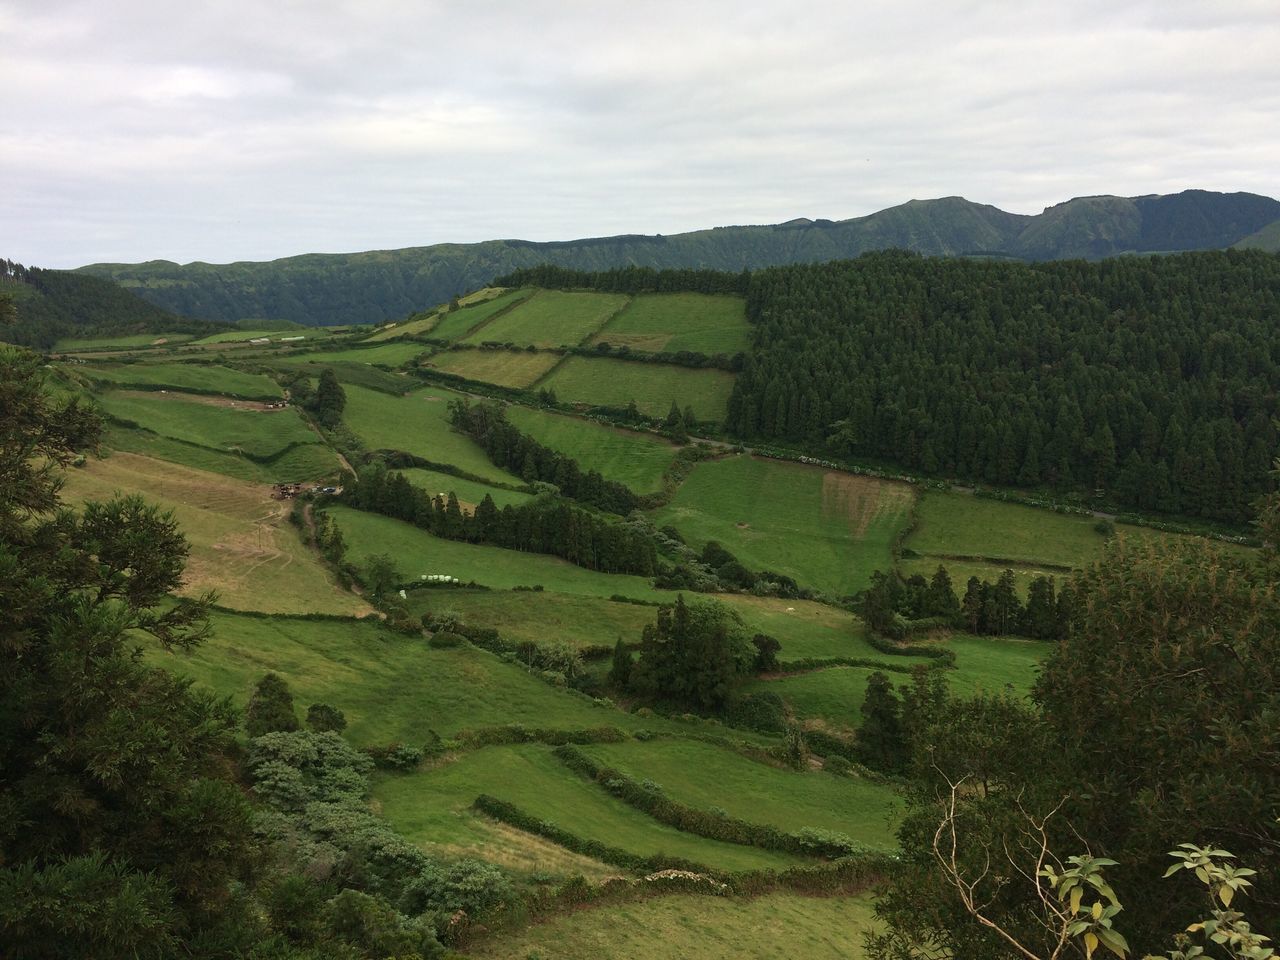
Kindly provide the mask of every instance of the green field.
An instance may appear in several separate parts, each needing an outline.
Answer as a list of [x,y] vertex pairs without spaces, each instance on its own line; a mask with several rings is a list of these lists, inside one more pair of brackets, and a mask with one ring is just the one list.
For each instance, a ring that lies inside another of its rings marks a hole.
[[654,417],[666,416],[674,399],[681,410],[690,405],[700,420],[719,421],[724,417],[733,383],[733,373],[715,369],[695,369],[670,365],[573,356],[568,358],[540,386],[553,390],[560,400],[591,405],[624,408],[633,400],[641,412]]
[[549,592],[494,590],[488,591],[456,590],[440,591],[417,592],[413,604],[416,612],[422,605],[437,614],[457,613],[466,624],[495,628],[504,638],[514,641],[530,641],[541,644],[563,642],[579,647],[610,645],[620,638],[627,642],[638,642],[644,626],[654,622],[657,612],[655,607],[615,602],[598,597]]
[[833,596],[850,594],[864,587],[874,569],[889,570],[892,564],[891,541],[906,522],[914,491],[907,485],[807,466],[744,456],[699,463],[668,505],[653,513],[657,525],[673,524],[698,549],[708,541],[717,540],[751,570],[773,570]]
[[174,345],[192,340],[192,333],[145,333],[140,334],[112,337],[81,339],[61,339],[52,347],[55,352],[71,352],[139,348]]
[[866,641],[865,627],[860,620],[842,609],[810,601],[767,598],[744,595],[723,594],[715,597],[738,612],[752,633],[763,633],[778,639],[782,646],[779,657],[783,661],[807,658],[855,658],[883,659],[897,663],[911,662],[912,658],[883,655]]
[[903,578],[918,574],[929,580],[935,573],[940,563],[948,570],[956,596],[963,599],[970,576],[995,584],[1006,569],[1012,570],[1018,594],[1022,599],[1026,599],[1031,582],[1039,576],[1054,577],[1057,586],[1061,586],[1072,575],[1061,570],[1021,565],[1009,567],[997,564],[986,564],[968,561],[959,561],[934,557],[917,557],[901,559],[898,568]]
[[352,362],[369,364],[389,368],[396,368],[404,365],[427,350],[423,345],[411,342],[389,342],[370,347],[353,346],[348,348],[291,354],[280,358],[282,362],[294,364],[323,364],[333,362]]
[[374,795],[391,826],[413,842],[425,847],[439,843],[456,844],[465,833],[471,803],[484,792],[516,805],[529,814],[551,822],[578,835],[643,856],[660,854],[690,859],[711,867],[731,871],[787,866],[806,861],[801,858],[746,846],[707,839],[669,827],[610,796],[604,789],[568,770],[543,744],[491,747],[465,754],[454,761],[411,775],[382,778],[376,783]]
[[466,955],[481,960],[535,960],[688,960],[777,960],[783,956],[808,960],[861,960],[864,933],[874,925],[871,898],[809,897],[788,893],[776,893],[751,899],[705,896],[670,896],[567,913],[516,932],[501,935],[467,948]]
[[619,481],[641,494],[659,491],[662,487],[662,477],[673,461],[677,448],[665,439],[649,434],[621,429],[577,417],[556,414],[537,409],[514,405],[507,407],[507,417],[517,427],[544,445],[567,455],[578,461],[584,471],[595,469],[607,479]]
[[271,458],[293,444],[319,444],[319,438],[292,408],[265,411],[239,408],[207,402],[200,398],[172,393],[112,391],[96,397],[99,406],[113,417],[130,422],[160,435],[224,452],[242,453],[253,459]]
[[665,729],[657,717],[646,720],[570,695],[494,655],[469,646],[444,650],[430,648],[422,638],[394,634],[372,621],[254,617],[216,611],[213,638],[190,653],[154,651],[153,660],[193,678],[244,708],[257,680],[272,670],[288,681],[300,715],[314,702],[330,703],[345,712],[349,725],[345,734],[354,744],[424,743],[430,729],[448,738],[464,729],[513,723],[562,729],[586,729],[608,724],[629,728]]
[[[864,698],[867,679],[875,670],[867,667],[846,667],[840,666],[796,674],[773,680],[754,680],[744,687],[745,692],[752,693],[770,692],[779,695],[791,709],[795,717],[802,721],[819,721],[828,728],[845,731],[855,730],[861,723],[860,709]],[[907,674],[887,673],[889,679],[896,685],[907,682]]]
[[513,290],[493,299],[482,301],[445,314],[437,326],[433,327],[430,332],[431,338],[439,340],[457,340],[501,311],[531,296],[534,291],[526,290]]
[[520,479],[493,465],[480,447],[467,437],[453,430],[448,418],[447,403],[460,395],[444,389],[422,388],[400,398],[356,386],[347,386],[343,420],[370,450],[384,449],[405,451],[433,463],[450,464],[476,476],[505,483],[522,484]]
[[117,452],[105,459],[90,459],[82,469],[67,471],[63,497],[69,502],[109,499],[115,492],[142,494],[148,501],[173,512],[190,545],[182,593],[192,595],[216,589],[222,606],[277,613],[363,614],[371,608],[356,595],[338,589],[316,554],[302,543],[298,531],[286,520],[290,503],[272,500],[267,487],[146,457]]
[[597,331],[610,317],[627,304],[629,298],[622,294],[570,292],[539,290],[513,309],[474,329],[465,337],[464,342],[477,344],[485,342],[512,343],[521,346],[531,345],[543,347],[575,346],[581,344]]
[[625,345],[634,350],[653,352],[693,351],[710,355],[735,354],[747,349],[750,329],[745,314],[745,302],[741,297],[692,293],[639,295],[593,338],[593,343],[608,342],[615,348]]
[[341,465],[330,448],[320,443],[307,443],[288,448],[267,462],[259,463],[240,454],[220,451],[145,431],[109,425],[104,435],[103,443],[107,449],[137,454],[171,462],[245,481],[261,484],[310,481],[337,477]]
[[460,349],[443,352],[432,357],[429,366],[443,372],[478,381],[514,388],[527,388],[536,382],[561,360],[560,355],[550,352],[536,352],[501,350]]
[[[556,557],[442,539],[401,521],[340,506],[333,506],[328,509],[342,531],[349,549],[348,557],[359,564],[369,555],[389,553],[395,560],[404,581],[416,580],[422,575],[442,574],[456,577],[465,583],[473,581],[495,589],[540,585],[551,591],[605,597],[616,594],[642,599],[666,600],[675,598],[672,592],[653,590],[648,579],[636,576],[604,574],[573,565]],[[410,595],[418,602],[437,604],[443,601],[452,591],[425,590]]]
[[532,498],[531,494],[496,487],[436,471],[418,468],[399,469],[413,485],[426,491],[431,495],[455,493],[462,504],[473,507],[481,502],[486,495],[490,495],[498,507],[526,502]]
[[76,371],[92,379],[123,387],[153,387],[213,394],[220,394],[239,399],[270,401],[281,398],[283,393],[279,385],[268,377],[217,365],[189,363],[133,363],[78,367]]
[[959,696],[969,696],[981,690],[990,693],[996,693],[1008,689],[1019,695],[1028,695],[1040,665],[1053,649],[1052,644],[1009,637],[986,637],[955,634],[944,643],[956,653],[956,669],[946,673],[952,692]]
[[645,742],[588,745],[580,749],[600,762],[639,781],[648,779],[658,783],[669,798],[702,810],[723,809],[729,816],[754,823],[768,824],[789,832],[812,827],[840,833],[867,847],[885,851],[896,850],[894,810],[898,799],[892,787],[811,770],[801,772],[766,765],[718,745],[686,740],[653,740]]
[[1098,557],[1106,539],[1094,529],[1095,518],[1062,514],[1048,510],[978,498],[968,494],[927,491],[922,496],[917,509],[918,525],[904,545],[919,554],[935,557],[953,556],[990,559],[1034,566],[1082,567]]

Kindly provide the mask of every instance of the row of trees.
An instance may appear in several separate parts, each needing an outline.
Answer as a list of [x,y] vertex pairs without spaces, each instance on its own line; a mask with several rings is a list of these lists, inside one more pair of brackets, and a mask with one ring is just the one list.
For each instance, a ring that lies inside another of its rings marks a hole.
[[1057,640],[1065,636],[1075,605],[1075,594],[1069,582],[1058,587],[1053,577],[1041,575],[1031,579],[1025,604],[1018,594],[1016,578],[1012,570],[1006,569],[994,584],[974,576],[969,578],[963,598],[957,597],[948,570],[940,564],[929,581],[918,573],[904,580],[893,573],[873,572],[870,585],[860,597],[860,614],[870,628],[898,640],[906,635],[914,622],[964,629],[972,633],[991,635],[1013,634],[1045,640]]
[[659,566],[654,541],[643,528],[595,514],[559,498],[544,496],[517,506],[507,505],[499,509],[488,493],[470,514],[462,509],[455,492],[442,499],[412,485],[402,473],[391,471],[380,460],[361,467],[355,483],[344,490],[342,499],[357,508],[404,520],[444,538],[554,555],[586,568],[603,572],[653,576]]
[[754,340],[729,402],[726,428],[741,437],[790,442],[837,456],[884,460],[930,475],[967,478],[1005,485],[1106,491],[1111,500],[1131,506],[1241,524],[1251,516],[1251,504],[1271,487],[1267,471],[1278,442],[1274,398],[1280,383],[1280,341],[1274,335],[1274,319],[1280,309],[1280,258],[1257,252],[1230,251],[1161,257],[1027,264],[925,258],[901,253],[872,254],[849,262],[764,269],[753,273],[747,302]]
[[744,294],[748,288],[750,275],[746,270],[736,274],[718,271],[683,268],[658,270],[652,268],[632,266],[599,271],[581,271],[547,264],[535,267],[518,269],[494,280],[492,285],[508,287],[540,287],[552,289],[583,289],[632,294],[655,292],[696,292],[712,294]]
[[496,466],[513,472],[529,483],[539,481],[555,485],[561,494],[616,514],[626,515],[639,506],[639,498],[625,485],[605,478],[596,470],[583,471],[575,459],[545,446],[522,432],[506,418],[504,407],[491,403],[470,404],[463,397],[450,402],[449,408],[452,425],[479,443]]

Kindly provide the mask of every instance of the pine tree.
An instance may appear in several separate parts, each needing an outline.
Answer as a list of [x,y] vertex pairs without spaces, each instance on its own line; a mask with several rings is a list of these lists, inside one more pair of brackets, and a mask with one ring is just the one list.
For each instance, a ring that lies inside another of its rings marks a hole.
[[901,718],[901,704],[886,675],[876,670],[868,677],[864,699],[860,709],[862,720],[857,732],[857,743],[860,760],[868,766],[886,772],[895,772],[904,768],[907,757]]
[[301,729],[296,715],[292,696],[285,681],[275,673],[268,673],[259,680],[246,708],[245,715],[245,727],[249,737],[254,738],[273,732],[292,732]]

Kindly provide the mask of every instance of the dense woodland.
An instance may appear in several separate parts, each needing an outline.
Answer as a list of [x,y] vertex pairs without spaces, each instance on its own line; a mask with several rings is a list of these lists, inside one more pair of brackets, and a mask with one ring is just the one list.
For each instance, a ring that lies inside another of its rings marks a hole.
[[1280,257],[1258,253],[1226,252],[1032,265],[924,258],[899,253],[877,254],[844,263],[770,269],[754,273],[747,306],[755,337],[729,403],[728,429],[743,438],[788,442],[841,455],[885,461],[925,473],[1027,487],[1102,490],[1122,505],[1238,523],[1248,520],[1257,497],[1269,488],[1267,472],[1277,444],[1277,390],[1280,385]]

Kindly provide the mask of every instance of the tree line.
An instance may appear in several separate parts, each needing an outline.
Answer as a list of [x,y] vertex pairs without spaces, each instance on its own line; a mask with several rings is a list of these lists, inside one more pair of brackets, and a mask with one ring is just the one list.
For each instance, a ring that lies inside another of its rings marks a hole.
[[898,252],[870,254],[853,261],[763,269],[751,275],[747,312],[754,327],[753,342],[728,404],[727,430],[744,438],[787,442],[834,456],[884,460],[927,474],[1035,488],[1100,491],[1119,505],[1236,523],[1247,521],[1257,498],[1272,488],[1267,472],[1278,441],[1275,397],[1280,384],[1280,340],[1274,333],[1280,307],[1280,257],[1249,250],[1158,257],[1026,264],[922,257]]
[[584,471],[575,459],[545,446],[521,431],[507,419],[503,406],[491,403],[480,403],[473,406],[463,397],[449,402],[449,416],[454,427],[477,442],[495,465],[518,475],[528,483],[539,481],[555,485],[562,495],[619,515],[625,515],[640,506],[640,498],[622,483],[606,479],[596,470]]
[[599,572],[653,576],[658,566],[656,546],[645,530],[600,516],[557,497],[543,496],[517,506],[509,504],[499,509],[488,493],[471,513],[463,511],[455,492],[442,499],[412,485],[402,472],[389,471],[382,461],[373,461],[360,469],[355,483],[343,491],[342,500],[357,508],[403,520],[443,538],[556,556],[582,567]]
[[657,270],[649,267],[630,266],[597,271],[583,271],[545,264],[515,270],[494,280],[492,285],[506,287],[539,287],[553,289],[582,289],[631,294],[658,292],[694,292],[710,294],[745,294],[749,284],[750,272],[733,273],[685,268]]

